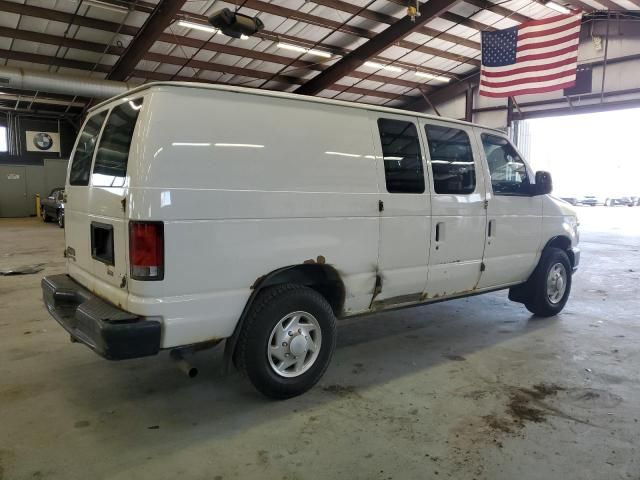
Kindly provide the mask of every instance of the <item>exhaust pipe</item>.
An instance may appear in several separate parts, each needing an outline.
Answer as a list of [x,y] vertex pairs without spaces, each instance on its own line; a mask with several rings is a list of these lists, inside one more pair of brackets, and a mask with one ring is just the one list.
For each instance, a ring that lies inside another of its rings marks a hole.
[[179,349],[173,349],[170,353],[170,358],[175,362],[179,369],[183,372],[190,378],[195,378],[198,374],[198,369],[189,362],[187,358],[191,356],[189,352],[184,352]]

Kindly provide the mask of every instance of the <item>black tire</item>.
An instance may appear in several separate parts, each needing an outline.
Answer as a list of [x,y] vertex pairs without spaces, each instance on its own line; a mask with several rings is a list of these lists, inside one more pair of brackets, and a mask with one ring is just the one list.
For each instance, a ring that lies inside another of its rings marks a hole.
[[46,223],[50,221],[48,216],[44,207],[41,207],[41,217],[43,221],[44,222]]
[[58,211],[57,216],[57,221],[58,225],[60,228],[64,228],[64,214],[62,211]]
[[[311,388],[319,381],[329,365],[336,343],[336,320],[330,305],[324,297],[313,289],[294,284],[285,284],[268,288],[261,292],[253,303],[240,333],[234,355],[234,362],[241,372],[246,374],[256,389],[268,397],[276,399],[286,399],[302,394]],[[268,356],[268,347],[271,334],[277,323],[290,313],[304,311],[314,316],[319,325],[322,338],[317,357],[308,370],[298,376],[290,378],[279,375],[271,366]]]
[[[566,252],[558,248],[546,248],[543,253],[540,261],[529,282],[529,294],[528,299],[524,302],[527,309],[536,316],[545,317],[553,316],[561,312],[566,304],[570,294],[572,282],[572,267],[568,256]],[[557,264],[562,264],[566,273],[566,285],[564,293],[559,301],[552,302],[547,293],[547,280],[551,271]]]

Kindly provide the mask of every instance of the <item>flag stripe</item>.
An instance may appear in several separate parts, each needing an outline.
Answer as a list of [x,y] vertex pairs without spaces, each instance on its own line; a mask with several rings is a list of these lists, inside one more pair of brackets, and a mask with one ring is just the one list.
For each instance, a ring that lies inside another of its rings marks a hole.
[[522,74],[535,73],[549,69],[553,69],[557,67],[565,66],[569,66],[577,61],[577,55],[572,55],[565,59],[550,63],[546,61],[530,62],[532,65],[522,67],[505,71],[494,71],[487,69],[482,69],[482,76],[493,78],[499,78]]
[[[482,69],[483,73],[499,74],[506,75],[511,74],[512,71],[522,69],[520,68],[539,67],[544,67],[550,63],[546,58],[541,60],[534,60],[519,62],[517,64],[499,67],[483,67]],[[564,61],[569,59],[573,59],[577,60],[577,52],[570,52],[558,56],[553,60],[558,61]]]
[[560,67],[564,70],[542,76],[537,75],[529,78],[525,77],[520,77],[512,80],[495,82],[496,81],[482,80],[481,78],[481,85],[494,88],[512,87],[513,86],[531,83],[532,78],[538,83],[542,83],[551,80],[555,80],[576,74],[572,69],[567,70],[567,67]]
[[527,61],[545,59],[551,58],[565,53],[576,52],[578,44],[577,38],[572,44],[561,49],[553,51],[544,51],[541,53],[532,53],[518,58],[518,63],[521,61]]
[[527,33],[518,32],[518,42],[520,45],[520,41],[539,38],[544,36],[557,34],[566,32],[568,28],[580,30],[581,20],[577,20],[569,25],[565,26],[561,26],[546,30]]
[[484,90],[481,94],[484,96],[496,98],[503,98],[511,96],[515,96],[529,94],[544,93],[556,90],[558,90],[575,86],[575,79],[565,83],[557,84],[553,86],[541,87],[534,87],[526,88],[515,90],[511,90],[505,93],[503,92],[496,92]]
[[518,42],[517,48],[517,52],[520,52],[535,49],[550,47],[558,45],[579,39],[580,32],[576,30],[576,32],[556,38],[552,38],[548,39],[545,36],[545,40],[540,42],[525,44]]
[[573,15],[566,16],[552,17],[548,19],[543,19],[547,22],[542,24],[535,23],[538,21],[531,21],[521,24],[518,28],[518,34],[526,34],[533,32],[545,31],[562,26],[566,28],[580,18]]
[[515,91],[519,91],[528,89],[533,88],[551,88],[557,85],[563,85],[569,82],[575,82],[575,75],[568,75],[557,79],[549,80],[545,82],[531,82],[519,85],[515,88],[511,87],[485,87],[485,90],[494,94],[503,93],[509,94],[509,92]]

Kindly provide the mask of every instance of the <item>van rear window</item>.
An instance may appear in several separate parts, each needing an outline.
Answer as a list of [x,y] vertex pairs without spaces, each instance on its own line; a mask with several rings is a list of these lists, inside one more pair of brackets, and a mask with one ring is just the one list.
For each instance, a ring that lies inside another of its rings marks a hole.
[[97,153],[93,172],[92,185],[99,186],[105,186],[120,187],[124,185],[131,142],[139,111],[142,105],[142,99],[124,103],[114,108],[110,114],[101,137]]
[[92,160],[99,132],[106,116],[107,112],[103,111],[89,118],[80,134],[74,155],[72,160],[69,178],[70,185],[83,186],[88,186]]

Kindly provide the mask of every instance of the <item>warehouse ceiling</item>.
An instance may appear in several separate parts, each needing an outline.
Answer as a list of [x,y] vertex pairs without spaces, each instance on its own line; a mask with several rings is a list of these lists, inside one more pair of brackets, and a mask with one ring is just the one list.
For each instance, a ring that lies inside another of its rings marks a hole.
[[[48,0],[14,1],[0,0],[0,61],[3,65],[140,83],[159,80],[196,81],[304,93],[329,98],[402,108],[478,71],[480,63],[480,31],[512,27],[524,21],[558,15],[555,11],[542,3],[529,0],[490,1],[484,0],[430,0],[420,5],[420,15],[412,21],[407,15],[407,5],[415,5],[415,0],[240,0],[236,3],[214,0]],[[35,92],[9,90],[0,88],[0,108],[74,114],[81,113],[91,99]],[[218,31],[207,31],[207,17],[223,8],[259,18],[265,26],[258,34],[242,39],[231,38]],[[596,10],[639,10],[640,0],[572,0],[561,4],[588,12]]]

